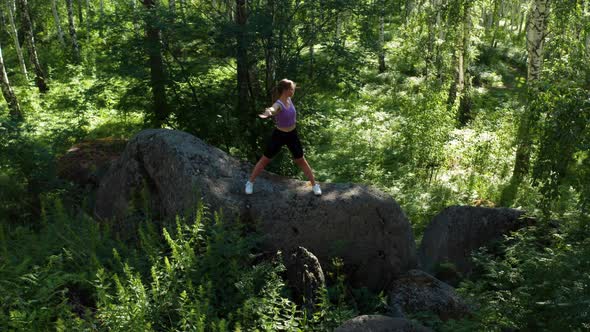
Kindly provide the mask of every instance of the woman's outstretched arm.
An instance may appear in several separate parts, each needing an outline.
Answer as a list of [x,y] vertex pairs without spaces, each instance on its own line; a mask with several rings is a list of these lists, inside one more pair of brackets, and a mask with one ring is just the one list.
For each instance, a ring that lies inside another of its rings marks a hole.
[[259,117],[263,118],[267,118],[273,116],[274,116],[281,112],[282,108],[281,108],[279,103],[275,103],[270,107],[266,108],[263,112],[264,113],[259,114]]

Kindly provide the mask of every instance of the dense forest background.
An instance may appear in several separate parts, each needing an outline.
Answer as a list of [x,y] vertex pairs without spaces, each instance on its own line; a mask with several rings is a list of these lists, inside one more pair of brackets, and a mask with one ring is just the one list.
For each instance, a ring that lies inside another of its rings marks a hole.
[[[446,206],[457,204],[523,208],[539,222],[506,238],[495,251],[477,252],[478,272],[458,285],[459,293],[478,304],[473,316],[463,320],[442,322],[427,313],[413,318],[437,330],[590,330],[590,72],[590,1],[444,0],[0,0],[0,74],[3,98],[0,107],[0,330],[8,330],[302,330],[330,330],[354,315],[387,312],[383,295],[347,288],[335,260],[320,311],[310,316],[291,300],[282,280],[280,263],[255,261],[249,253],[256,249],[257,236],[244,236],[239,225],[223,223],[202,205],[198,219],[162,225],[146,219],[133,239],[117,237],[108,224],[98,224],[91,219],[92,193],[59,177],[60,159],[72,145],[90,141],[116,145],[144,128],[163,127],[186,131],[241,159],[254,162],[260,155],[273,124],[255,117],[271,100],[271,89],[279,79],[288,78],[297,82],[298,125],[309,161],[320,181],[365,183],[391,194],[408,214],[418,241],[429,220]],[[271,172],[303,178],[284,152],[268,167]]]

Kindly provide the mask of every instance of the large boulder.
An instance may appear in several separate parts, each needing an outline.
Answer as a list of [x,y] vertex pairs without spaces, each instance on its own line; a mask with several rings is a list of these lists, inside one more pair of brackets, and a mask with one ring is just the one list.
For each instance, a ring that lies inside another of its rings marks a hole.
[[414,237],[408,220],[398,204],[389,196],[371,187],[352,184],[322,184],[323,196],[315,197],[307,183],[263,172],[256,182],[253,195],[246,196],[243,192],[244,184],[252,169],[252,165],[238,161],[220,150],[187,133],[163,129],[142,131],[130,140],[120,159],[115,162],[98,187],[95,216],[100,219],[123,219],[131,207],[130,203],[142,191],[146,192],[153,215],[166,219],[191,211],[201,197],[213,211],[222,209],[226,220],[233,220],[236,216],[247,222],[252,222],[265,236],[264,245],[266,250],[281,250],[286,253],[299,246],[305,247],[315,254],[324,268],[329,268],[333,257],[343,258],[344,270],[353,286],[365,286],[373,290],[382,290],[398,275],[416,266]]
[[392,312],[396,313],[401,317],[405,317],[409,314],[415,314],[421,312],[432,312],[439,316],[441,320],[445,321],[449,319],[460,319],[471,313],[468,305],[462,300],[451,286],[420,270],[411,270],[393,282],[389,290],[389,303]]
[[492,242],[511,232],[531,224],[533,220],[525,217],[525,212],[520,210],[505,208],[494,208],[463,206],[451,206],[435,216],[426,229],[419,250],[419,257],[421,268],[430,273],[436,273],[438,268],[442,264],[451,263],[460,274],[469,274],[473,268],[470,256],[473,251]]
[[127,142],[125,140],[108,138],[94,140],[81,142],[73,146],[63,155],[57,161],[57,173],[60,178],[68,180],[83,188],[95,189],[98,185],[101,177],[108,169],[111,163],[118,159],[124,149]]
[[402,318],[396,318],[380,315],[362,315],[349,320],[345,322],[339,327],[334,330],[336,332],[431,332],[432,330],[412,321]]

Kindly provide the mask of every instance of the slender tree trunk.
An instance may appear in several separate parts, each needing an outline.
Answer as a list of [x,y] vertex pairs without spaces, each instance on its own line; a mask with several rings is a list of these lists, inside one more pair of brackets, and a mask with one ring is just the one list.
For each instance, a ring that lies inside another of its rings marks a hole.
[[[91,35],[91,22],[94,15],[92,11],[92,9],[90,5],[90,0],[86,0],[85,2],[86,16],[86,38],[89,42]],[[83,0],[79,0],[81,1]]]
[[459,96],[463,93],[465,82],[465,52],[464,50],[465,46],[463,43],[464,41],[462,37],[461,40],[461,44],[459,45],[457,61],[457,91],[459,95]]
[[46,82],[46,78],[39,61],[36,48],[32,26],[32,24],[29,13],[27,0],[18,0],[20,15],[21,19],[22,29],[24,32],[24,38],[25,44],[28,49],[28,51],[31,63],[33,64],[36,77],[35,79],[36,85],[41,93],[48,92],[49,88]]
[[549,10],[549,0],[535,0],[529,17],[529,21],[527,25],[527,52],[528,56],[527,63],[527,80],[528,86],[533,86],[539,79],[542,67],[543,61],[544,40],[546,35],[546,27]]
[[74,59],[76,63],[80,63],[81,58],[80,53],[80,49],[78,43],[76,31],[74,23],[73,10],[73,0],[66,0],[67,6],[68,15],[69,31],[72,44],[72,48],[74,56]]
[[15,120],[21,120],[23,117],[17,98],[13,91],[8,78],[3,59],[1,44],[0,46],[0,82],[2,93],[9,107],[11,119],[12,118]]
[[246,32],[247,26],[247,17],[246,0],[236,0],[236,9],[235,20],[238,27],[237,38],[237,82],[238,96],[237,111],[244,127],[244,137],[250,148],[249,159],[255,159],[254,153],[257,149],[257,136],[254,130],[255,126],[253,113],[251,109],[251,102],[249,91],[249,64],[248,60]]
[[523,32],[523,31],[525,24],[525,18],[526,18],[524,14],[522,12],[520,15],[520,21],[518,31],[519,37]]
[[458,59],[457,52],[454,52],[452,56],[452,61],[454,69],[455,67],[454,78],[450,85],[449,90],[447,101],[447,109],[449,112],[452,110],[456,100],[458,87],[457,89],[457,87],[459,79],[459,72]]
[[462,29],[459,56],[459,70],[458,91],[460,100],[459,101],[459,112],[458,117],[459,125],[462,126],[466,125],[472,118],[471,109],[471,87],[469,74],[467,70],[468,66],[469,56],[470,33],[471,29],[470,5],[471,5],[470,1],[464,1],[463,6]]
[[79,26],[82,27],[84,23],[83,13],[83,9],[82,2],[84,0],[78,0],[77,2],[78,16],[79,22]]
[[155,14],[156,0],[143,0],[143,4],[150,14],[146,19],[146,50],[149,56],[150,74],[150,79],[153,97],[154,109],[151,119],[152,124],[156,127],[161,127],[167,119],[170,113],[169,106],[167,102],[166,89],[166,80],[162,55],[161,44],[161,32],[158,26],[154,21],[156,20]]
[[379,72],[381,73],[385,72],[386,68],[385,59],[384,36],[384,14],[385,16],[383,5],[382,3],[382,7],[380,12],[379,21],[379,53],[378,58],[379,68]]
[[[537,84],[540,77],[543,61],[543,51],[546,32],[547,19],[549,14],[549,0],[532,0],[531,7],[527,21],[527,33],[526,37],[527,53],[527,92],[530,99],[538,93]],[[520,184],[529,171],[532,145],[531,129],[535,127],[539,116],[537,110],[533,108],[529,102],[520,121],[519,128],[517,135],[517,148],[515,158],[515,163],[511,180],[509,186],[503,191],[502,198],[502,205],[506,205],[511,204],[516,196],[517,191]]]
[[59,14],[58,12],[56,0],[52,0],[52,11],[54,18],[56,26],[58,37],[62,45],[66,45],[64,37],[64,34],[61,25]]
[[240,114],[247,114],[248,112],[248,67],[246,37],[244,32],[247,21],[246,10],[246,0],[236,0],[236,22],[239,28],[237,39],[237,74],[238,96],[239,99],[238,106]]
[[435,58],[436,76],[441,84],[442,84],[443,79],[442,75],[443,63],[441,48],[442,46],[440,41],[444,41],[445,37],[445,28],[443,25],[443,21],[441,15],[442,8],[443,4],[443,0],[437,0],[436,3],[436,29],[438,29],[438,35],[437,37],[439,41],[436,45],[435,49],[436,55],[435,53]]
[[496,41],[496,30],[499,28],[495,25],[498,25],[499,17],[499,9],[500,3],[498,2],[502,0],[494,0],[494,6],[493,11],[490,28],[489,27],[488,34],[491,34],[491,38],[490,47],[495,47]]
[[8,9],[8,14],[11,30],[12,35],[21,71],[28,81],[28,74],[25,62],[22,51],[21,45],[19,41],[18,34],[14,18],[15,12],[15,5],[14,0],[6,0],[7,5]]
[[434,68],[435,56],[435,52],[436,44],[435,46],[436,36],[436,30],[437,28],[435,22],[436,19],[435,10],[437,4],[437,0],[430,0],[430,7],[426,16],[426,25],[428,32],[428,37],[425,51],[423,55],[427,66],[424,67],[423,76],[427,77],[431,69]]
[[342,23],[342,14],[340,11],[336,13],[337,17],[336,18],[336,39],[339,44],[341,39]]
[[270,31],[267,38],[267,43],[265,51],[265,63],[266,67],[265,74],[265,83],[266,97],[270,103],[274,102],[272,99],[272,90],[274,85],[275,75],[274,52],[274,35],[275,15],[275,0],[268,0],[268,11],[270,19]]
[[310,59],[309,66],[308,77],[309,79],[313,79],[314,75],[315,65],[315,53],[316,33],[315,12],[315,8],[310,9],[310,31],[311,33],[309,49],[309,55]]
[[225,0],[226,2],[226,7],[228,19],[230,21],[234,21],[235,19],[234,11],[233,7],[234,1],[232,0]]

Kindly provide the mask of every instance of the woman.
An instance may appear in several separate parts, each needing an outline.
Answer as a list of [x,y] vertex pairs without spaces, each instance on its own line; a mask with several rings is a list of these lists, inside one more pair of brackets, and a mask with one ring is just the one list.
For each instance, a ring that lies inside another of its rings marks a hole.
[[291,99],[294,94],[295,88],[295,83],[287,79],[283,79],[278,84],[276,88],[279,97],[271,107],[265,109],[263,113],[259,114],[259,117],[264,118],[274,117],[276,127],[273,132],[270,140],[263,155],[255,166],[248,181],[245,186],[245,193],[249,195],[253,193],[253,186],[256,178],[265,167],[269,164],[272,159],[280,150],[283,145],[287,145],[294,159],[294,161],[303,171],[311,183],[312,187],[313,193],[318,196],[322,194],[320,186],[315,181],[313,173],[303,154],[303,149],[296,130],[296,111]]

